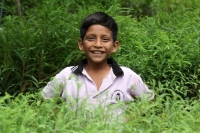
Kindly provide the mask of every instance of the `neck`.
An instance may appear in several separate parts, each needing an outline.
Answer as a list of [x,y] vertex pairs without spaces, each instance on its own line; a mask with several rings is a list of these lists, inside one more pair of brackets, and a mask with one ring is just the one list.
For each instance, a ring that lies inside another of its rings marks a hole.
[[88,60],[86,66],[85,64],[85,69],[88,71],[93,71],[97,72],[102,70],[106,70],[111,68],[111,66],[107,64],[107,61],[103,63],[96,64],[92,63],[89,61]]

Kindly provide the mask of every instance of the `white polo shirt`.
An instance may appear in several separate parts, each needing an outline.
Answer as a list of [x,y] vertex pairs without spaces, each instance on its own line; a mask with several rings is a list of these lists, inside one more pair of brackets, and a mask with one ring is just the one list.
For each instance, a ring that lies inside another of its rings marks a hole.
[[57,74],[54,79],[47,84],[43,90],[42,93],[45,99],[53,98],[57,97],[61,97],[67,101],[65,102],[71,102],[75,101],[79,103],[83,101],[87,101],[87,103],[92,105],[97,105],[101,104],[106,107],[106,106],[114,104],[120,102],[126,102],[133,101],[135,97],[153,99],[154,93],[150,90],[148,88],[142,80],[141,77],[134,72],[130,69],[126,67],[118,66],[117,62],[109,57],[107,63],[112,66],[112,67],[108,75],[104,78],[100,87],[98,91],[95,83],[87,73],[84,68],[84,64],[87,64],[87,60],[85,59],[80,62],[79,65],[75,66],[67,67]]

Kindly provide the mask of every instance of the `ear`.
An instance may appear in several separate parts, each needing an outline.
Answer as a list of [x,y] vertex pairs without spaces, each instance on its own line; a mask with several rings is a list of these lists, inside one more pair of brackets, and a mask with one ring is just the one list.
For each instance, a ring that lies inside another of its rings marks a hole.
[[113,44],[112,53],[115,53],[117,50],[119,46],[120,45],[118,41],[115,41]]
[[82,39],[80,38],[78,41],[79,50],[83,51],[84,50],[83,43]]

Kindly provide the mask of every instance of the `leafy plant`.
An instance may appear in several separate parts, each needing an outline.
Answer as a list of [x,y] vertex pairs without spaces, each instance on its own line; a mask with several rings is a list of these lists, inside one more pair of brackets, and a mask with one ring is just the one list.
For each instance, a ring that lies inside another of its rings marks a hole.
[[[50,78],[56,74],[62,69],[67,66],[76,65],[80,59],[84,58],[84,54],[78,50],[77,41],[79,38],[79,27],[81,22],[87,15],[96,11],[102,11],[107,13],[115,18],[119,26],[119,32],[118,39],[121,45],[117,53],[111,56],[121,65],[129,67],[141,76],[151,89],[155,90],[160,83],[168,88],[172,89],[184,97],[198,97],[199,81],[199,63],[200,61],[198,57],[200,53],[199,40],[199,4],[198,0],[190,1],[172,1],[174,0],[159,2],[161,1],[117,1],[108,2],[100,1],[95,3],[89,0],[81,1],[67,1],[46,0],[38,2],[37,1],[31,2],[21,2],[23,15],[18,17],[10,9],[14,4],[9,0],[5,5],[5,11],[7,11],[7,15],[3,17],[3,21],[2,30],[0,30],[0,91],[2,96],[7,92],[14,95],[21,93],[38,91],[39,88],[43,87]],[[146,15],[144,8],[149,9]],[[160,93],[166,93],[166,91]]]
[[[124,132],[128,133],[137,132],[187,132],[185,133],[194,132],[198,132],[200,120],[200,116],[199,112],[200,108],[199,100],[186,100],[182,99],[171,89],[164,88],[161,84],[157,89],[161,91],[165,90],[172,91],[173,96],[166,93],[159,95],[157,95],[160,92],[156,91],[156,96],[155,101],[136,101],[127,105],[126,115],[120,117],[128,120],[123,122],[123,119],[116,119],[112,117],[112,115],[117,113],[109,113],[109,111],[113,112],[112,108],[106,113],[104,108],[98,107],[93,111],[85,109],[90,105],[86,104],[80,104],[76,111],[71,106],[61,99],[62,103],[61,101],[58,105],[57,99],[43,100],[40,94],[30,94],[20,95],[13,97],[8,94],[0,98],[0,117],[1,121],[0,126],[2,133],[13,132],[58,132],[90,132],[88,133],[97,132]],[[113,121],[107,121],[111,116]],[[117,106],[124,106],[122,103]]]

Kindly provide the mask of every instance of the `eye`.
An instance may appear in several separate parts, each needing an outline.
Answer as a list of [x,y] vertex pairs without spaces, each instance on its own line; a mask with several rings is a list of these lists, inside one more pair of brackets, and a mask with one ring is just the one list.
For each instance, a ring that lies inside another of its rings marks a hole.
[[88,37],[87,40],[89,41],[93,41],[94,39],[94,37]]
[[109,40],[109,38],[103,38],[104,43],[105,42],[108,42]]

